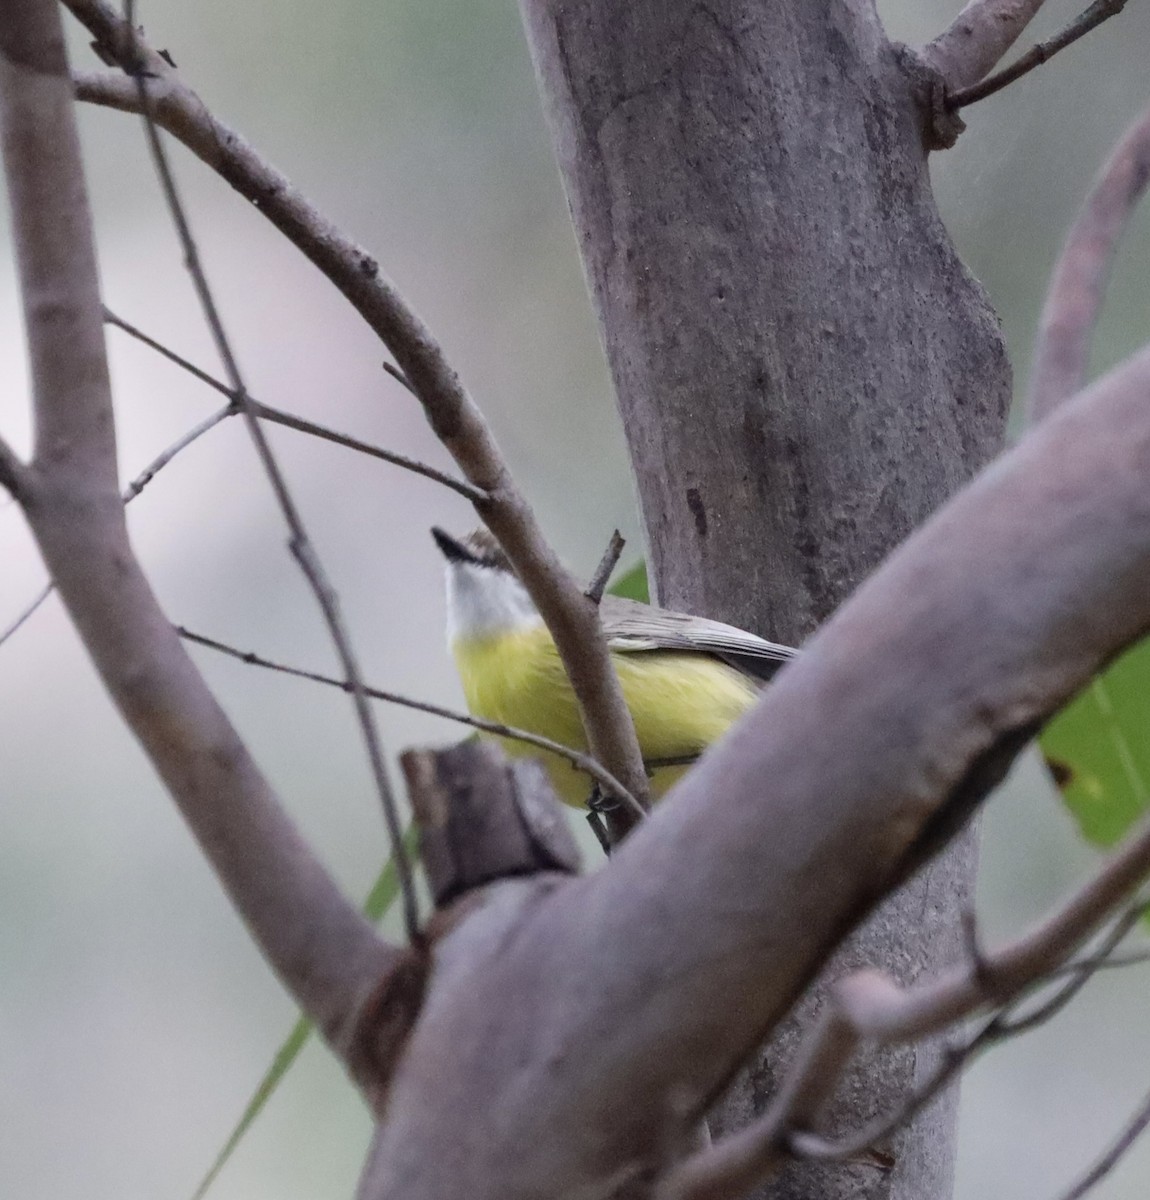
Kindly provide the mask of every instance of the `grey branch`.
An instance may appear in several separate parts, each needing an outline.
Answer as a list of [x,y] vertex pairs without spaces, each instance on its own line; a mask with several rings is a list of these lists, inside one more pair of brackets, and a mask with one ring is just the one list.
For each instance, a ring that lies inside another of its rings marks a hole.
[[7,491],[13,498],[19,501],[26,491],[26,470],[25,466],[5,439],[0,438],[0,487]]
[[1030,422],[1038,421],[1082,386],[1088,366],[1092,339],[1117,245],[1132,213],[1150,181],[1150,107],[1130,127],[1099,174],[1069,234],[1052,276],[1040,321],[1034,353],[1027,407]]
[[923,57],[942,74],[951,93],[972,86],[989,73],[1009,50],[1042,6],[1044,0],[970,0],[951,25],[923,49]]
[[[290,183],[235,132],[216,119],[171,66],[102,0],[64,0],[66,7],[89,29],[103,52],[128,70],[141,61],[147,70],[155,120],[257,207],[343,294],[393,354],[401,374],[421,403],[431,427],[470,483],[488,496],[475,509],[502,545],[551,632],[575,692],[592,754],[644,804],[649,789],[632,723],[599,626],[597,611],[546,541],[525,498],[515,484],[485,419],[426,326],[383,274],[374,258],[337,230]],[[76,94],[81,99],[127,111],[138,111],[139,101],[128,81],[82,76],[76,79]],[[635,821],[623,807],[624,829]]]
[[146,750],[256,940],[289,990],[341,1055],[349,1055],[364,1002],[401,958],[342,895],[301,838],[192,663],[157,603],[131,549],[117,486],[115,434],[94,248],[59,11],[53,0],[31,0],[12,9],[0,27],[0,113],[3,122],[4,160],[32,368],[35,435],[26,514],[52,578],[114,702]]
[[995,93],[1042,64],[1110,18],[1122,12],[1128,0],[1095,0],[1088,8],[1053,37],[1033,46],[1011,65],[971,86],[952,91],[947,95],[947,106],[955,110],[977,102]]

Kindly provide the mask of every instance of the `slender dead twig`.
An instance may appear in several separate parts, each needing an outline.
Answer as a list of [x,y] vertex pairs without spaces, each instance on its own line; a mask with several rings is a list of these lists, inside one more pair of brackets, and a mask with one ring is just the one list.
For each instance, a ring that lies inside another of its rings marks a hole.
[[1121,1133],[1111,1146],[1088,1172],[1066,1192],[1062,1195],[1061,1200],[1080,1200],[1108,1175],[1126,1154],[1140,1135],[1150,1126],[1150,1094],[1148,1094]]
[[[628,803],[641,815],[642,811],[617,780],[590,756],[574,748],[522,729],[499,722],[491,721],[457,710],[365,685],[365,693],[371,698],[422,712],[471,727],[486,733],[531,745],[567,759],[573,767],[586,773],[602,786]],[[185,640],[214,650],[245,663],[340,689],[346,692],[351,690],[347,681],[274,661],[190,630],[182,626],[176,626],[177,632]]]
[[[341,611],[338,596],[317,556],[283,474],[253,408],[205,273],[154,116],[147,66],[133,45],[125,52],[134,56],[126,68],[134,80],[147,141],[159,180],[183,250],[184,261],[233,394],[290,533],[289,546],[316,597],[352,691],[352,697],[376,790],[381,802],[393,856],[401,884],[405,925],[409,942],[416,946],[422,939],[412,863],[404,841],[397,803],[387,774],[380,736],[365,695],[362,674]],[[134,0],[124,0],[124,21],[129,31],[134,29]]]
[[617,528],[612,534],[607,547],[585,591],[585,595],[597,605],[601,602],[605,589],[616,566],[626,542]]
[[[158,455],[127,485],[122,494],[125,505],[135,499],[153,479],[160,470],[185,449],[233,413],[234,409],[229,405],[218,410],[193,427]],[[12,637],[41,606],[55,590],[55,585],[50,580],[8,626],[0,632],[0,646]]]
[[[487,497],[481,489],[418,460],[374,445],[258,401],[249,395],[248,399],[261,419],[337,444],[392,464],[437,482],[459,494],[474,504],[482,503]],[[202,382],[238,404],[238,393],[224,383],[105,307],[104,311],[107,322],[152,349]]]
[[1033,46],[1011,65],[969,86],[950,91],[946,99],[947,108],[956,110],[986,98],[1004,88],[1025,74],[1048,61],[1052,57],[1124,9],[1128,0],[1096,0],[1055,36]]
[[1087,370],[1092,340],[1116,248],[1133,211],[1150,182],[1150,108],[1146,109],[1127,131],[1099,173],[1069,233],[1050,282],[1040,321],[1034,350],[1027,408],[1028,422],[1035,423],[1080,389]]
[[[407,385],[417,396],[432,427],[468,481],[488,495],[476,511],[502,545],[553,636],[577,698],[591,753],[645,805],[647,782],[634,729],[599,626],[598,613],[545,540],[531,510],[514,481],[486,422],[430,332],[367,252],[340,233],[281,174],[262,159],[244,139],[217,119],[165,60],[103,0],[64,0],[65,6],[90,30],[104,58],[129,68],[141,62],[147,67],[154,119],[257,207],[343,294],[389,348]],[[75,78],[77,97],[125,111],[139,111],[139,97],[119,79],[86,75]],[[635,825],[628,808],[619,805],[613,831],[618,838]]]
[[1043,0],[970,0],[949,27],[922,49],[923,56],[945,79],[948,89],[953,92],[972,85],[988,74],[1007,52],[1042,6]]

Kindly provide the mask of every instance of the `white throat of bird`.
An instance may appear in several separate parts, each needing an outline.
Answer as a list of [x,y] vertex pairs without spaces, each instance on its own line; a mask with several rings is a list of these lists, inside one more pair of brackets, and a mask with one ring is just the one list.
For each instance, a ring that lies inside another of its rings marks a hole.
[[446,570],[447,596],[447,637],[449,645],[457,640],[468,642],[490,638],[536,626],[542,622],[538,612],[525,589],[516,577],[500,566],[459,560],[448,562]]

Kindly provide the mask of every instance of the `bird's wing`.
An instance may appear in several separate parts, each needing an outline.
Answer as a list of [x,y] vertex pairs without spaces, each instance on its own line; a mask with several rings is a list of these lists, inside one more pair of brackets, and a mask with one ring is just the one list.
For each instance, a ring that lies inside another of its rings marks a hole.
[[601,621],[610,647],[621,652],[638,652],[660,650],[677,650],[709,653],[749,675],[766,681],[787,661],[799,653],[792,648],[768,641],[736,627],[704,618],[662,609],[619,597],[605,596],[601,603]]

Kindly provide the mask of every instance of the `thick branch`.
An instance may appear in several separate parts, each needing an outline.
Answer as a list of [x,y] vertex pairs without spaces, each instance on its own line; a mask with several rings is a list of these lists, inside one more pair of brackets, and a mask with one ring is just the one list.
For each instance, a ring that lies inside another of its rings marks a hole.
[[296,831],[190,661],[156,602],[128,541],[116,476],[114,427],[95,259],[59,13],[53,0],[19,0],[0,23],[0,79],[5,161],[31,358],[36,430],[30,490],[23,505],[50,572],[108,690],[169,788],[248,926],[286,985],[338,1049],[345,1050],[361,1002],[397,958],[364,918],[343,898]]
[[[65,0],[66,7],[90,30],[103,51],[127,68],[142,60],[150,76],[149,91],[157,124],[173,135],[261,211],[339,289],[389,349],[422,406],[433,429],[469,481],[489,497],[475,509],[504,548],[553,635],[577,697],[592,753],[637,797],[644,798],[648,790],[637,740],[600,630],[597,611],[547,543],[524,496],[520,492],[481,413],[425,325],[380,270],[378,263],[319,214],[282,174],[265,162],[240,136],[217,120],[165,60],[148,47],[103,0]],[[78,79],[77,96],[124,110],[136,110],[131,88],[121,89],[109,80]]]
[[[560,899],[530,907],[523,884],[494,898],[438,949],[438,1005],[426,1010],[394,1082],[394,1105],[378,1139],[361,1195],[435,1196],[464,1176],[475,1200],[603,1189],[665,1161],[667,1129],[703,1112],[744,1055],[773,1027],[837,942],[962,823],[1038,725],[1107,661],[1150,627],[1150,502],[1144,485],[1150,457],[1150,353],[1147,349],[1045,422],[906,542],[807,645],[746,720],[690,773],[599,875],[567,885]],[[513,1078],[496,1109],[485,1112],[482,1133],[444,1155],[445,1131],[474,1121],[476,1099]],[[444,1096],[432,1069],[443,1045],[452,1045],[457,1072],[451,1096]],[[504,1013],[507,1041],[492,1037],[491,1012]],[[592,1044],[599,1053],[565,1053]]]
[[1150,109],[1146,110],[1126,133],[1096,179],[1080,213],[1070,231],[1050,283],[1036,338],[1028,400],[1028,419],[1039,420],[1081,387],[1088,367],[1091,345],[1116,247],[1137,204],[1150,181]]
[[923,57],[944,76],[949,92],[969,87],[988,74],[1008,51],[1041,7],[1045,0],[970,0],[951,25],[923,49]]

